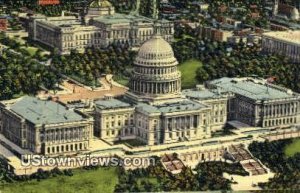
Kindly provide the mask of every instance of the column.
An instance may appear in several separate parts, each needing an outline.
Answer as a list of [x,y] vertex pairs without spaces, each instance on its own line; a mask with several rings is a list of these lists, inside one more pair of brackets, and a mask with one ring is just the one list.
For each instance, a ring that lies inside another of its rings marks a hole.
[[153,83],[149,83],[151,84],[151,92],[153,95],[154,91],[154,84]]

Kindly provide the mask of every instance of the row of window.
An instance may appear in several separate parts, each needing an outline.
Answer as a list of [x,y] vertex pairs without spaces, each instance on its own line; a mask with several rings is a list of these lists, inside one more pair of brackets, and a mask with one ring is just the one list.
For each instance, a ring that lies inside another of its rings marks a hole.
[[267,107],[264,112],[264,115],[268,116],[272,115],[289,114],[293,114],[297,112],[297,106],[289,105],[289,104],[287,105],[276,105],[276,106],[272,108],[271,106]]
[[297,123],[297,119],[295,118],[282,118],[284,119],[280,119],[274,120],[264,121],[264,125],[267,126],[275,126],[280,125],[284,124],[282,125],[289,124],[295,124]]
[[[191,135],[190,131],[185,131],[187,132],[176,132],[176,137],[190,137],[190,133]],[[169,138],[173,139],[174,135],[173,134],[175,133],[170,132],[169,134]],[[197,133],[197,132],[195,129],[194,132],[195,136]]]
[[106,126],[107,130],[109,128],[119,127],[123,126],[134,125],[134,120],[132,119],[130,119],[130,123],[128,119],[127,119],[123,121],[119,120],[120,121],[106,121]]
[[87,149],[87,145],[88,144],[84,143],[85,144],[81,143],[76,144],[78,143],[74,144],[70,144],[57,146],[50,147],[47,147],[47,154],[56,153],[62,153],[67,152],[78,151]]
[[129,135],[133,135],[134,133],[134,129],[132,128],[126,128],[121,130],[115,129],[107,130],[106,132],[106,136],[109,137],[113,137],[125,135],[125,136]]

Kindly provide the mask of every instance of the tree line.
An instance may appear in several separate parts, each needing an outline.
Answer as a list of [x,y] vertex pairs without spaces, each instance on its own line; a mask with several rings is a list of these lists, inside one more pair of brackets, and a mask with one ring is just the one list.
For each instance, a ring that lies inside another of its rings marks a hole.
[[136,53],[130,50],[128,45],[121,46],[121,45],[114,44],[105,49],[100,49],[92,47],[86,49],[85,53],[79,53],[75,50],[71,51],[70,55],[54,55],[52,62],[53,67],[60,73],[72,77],[78,77],[83,83],[92,84],[103,74],[109,74],[107,73],[118,74],[125,74],[128,78],[130,72],[128,71],[128,67],[130,67],[134,57]]
[[197,70],[197,78],[200,83],[209,80],[224,77],[235,77],[239,76],[242,77],[255,75],[266,78],[273,75],[277,80],[277,84],[283,85],[296,91],[300,91],[300,86],[299,79],[300,69],[299,65],[293,63],[286,57],[278,55],[272,55],[262,52],[260,45],[256,44],[252,45],[246,45],[242,43],[235,45],[231,45],[225,42],[215,42],[211,40],[196,38],[183,38],[173,44],[175,54],[180,63],[191,58],[199,59],[204,65]]
[[119,168],[119,182],[115,188],[115,192],[145,192],[178,191],[197,191],[230,190],[232,181],[224,178],[223,176],[223,172],[226,172],[230,174],[243,175],[250,175],[242,167],[239,163],[235,163],[231,164],[223,162],[218,161],[214,162],[209,162],[199,163],[193,171],[190,167],[186,167],[178,174],[173,174],[165,170],[162,164],[159,160],[159,158],[156,158],[156,164],[152,165],[147,168],[143,168],[132,170],[124,170],[123,168]]
[[270,141],[260,142],[254,142],[250,144],[249,149],[255,157],[259,159],[269,168],[276,173],[274,177],[269,182],[265,183],[259,183],[258,185],[264,189],[277,190],[283,190],[281,189],[290,190],[299,190],[300,188],[300,152],[291,157],[287,157],[284,152],[285,147],[289,144],[292,143],[292,139],[287,139],[283,140],[268,142]]

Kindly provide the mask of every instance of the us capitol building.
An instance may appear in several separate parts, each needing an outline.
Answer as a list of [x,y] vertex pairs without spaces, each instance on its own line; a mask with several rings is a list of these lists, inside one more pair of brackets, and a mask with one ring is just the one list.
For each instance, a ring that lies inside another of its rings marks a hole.
[[223,129],[226,123],[237,122],[251,127],[270,128],[287,127],[299,125],[300,119],[300,95],[288,89],[269,83],[263,79],[247,77],[243,78],[223,78],[211,81],[194,89],[181,91],[181,74],[177,67],[178,63],[175,57],[171,45],[161,36],[160,27],[155,27],[154,36],[142,45],[134,62],[134,70],[130,81],[129,90],[124,96],[117,98],[110,96],[94,101],[90,107],[91,115],[87,115],[82,109],[72,109],[52,101],[45,101],[32,97],[25,96],[11,101],[1,101],[0,106],[0,132],[1,140],[6,139],[17,146],[35,153],[50,155],[56,155],[80,152],[89,150],[91,140],[96,137],[109,143],[130,139],[136,139],[149,146],[154,145],[167,144],[211,138],[213,132]]
[[129,90],[126,95],[118,99],[113,98],[108,96],[102,100],[95,101],[95,135],[100,138],[110,142],[131,138],[137,138],[149,145],[153,145],[169,143],[173,143],[181,141],[189,141],[211,137],[211,133],[223,129],[226,123],[232,121],[239,122],[250,127],[267,127],[272,128],[290,126],[299,124],[300,118],[300,95],[288,89],[269,83],[264,79],[247,77],[243,78],[223,78],[211,81],[202,86],[200,85],[195,89],[185,90],[181,91],[181,74],[177,67],[178,63],[174,55],[172,48],[168,42],[164,40],[158,31],[152,38],[142,45],[135,60],[133,73],[129,85]]
[[[39,42],[52,48],[57,48],[61,54],[68,54],[72,49],[82,51],[87,47],[104,48],[111,44],[115,43],[121,45],[125,44],[133,47],[137,47],[152,37],[154,29],[154,19],[132,14],[127,15],[125,14],[115,13],[115,10],[111,3],[105,0],[95,0],[90,3],[85,15],[81,17],[69,16],[65,16],[64,11],[60,17],[48,17],[41,15],[32,16],[29,20],[29,38],[35,41]],[[160,20],[159,23],[161,30],[161,32],[167,41],[173,41],[174,27],[172,22],[165,20]]]

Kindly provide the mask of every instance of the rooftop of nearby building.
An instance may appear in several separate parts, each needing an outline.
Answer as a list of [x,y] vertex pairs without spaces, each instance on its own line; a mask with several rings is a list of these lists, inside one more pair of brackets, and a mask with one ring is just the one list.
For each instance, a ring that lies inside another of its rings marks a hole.
[[264,36],[273,38],[288,42],[293,43],[295,43],[300,44],[300,30],[296,30],[294,31],[279,31],[267,32],[263,34]]
[[147,23],[153,22],[153,20],[149,18],[143,16],[137,15],[131,15],[127,14],[115,13],[115,14],[99,16],[94,18],[95,21],[98,21],[106,24],[110,24],[127,23],[132,23],[130,22],[135,21]]
[[82,25],[80,20],[74,16],[61,16],[57,17],[43,17],[41,21],[40,19],[39,22],[44,23],[48,25],[51,25],[55,27],[65,27],[80,26]]
[[289,89],[284,88],[273,84],[268,83],[267,80],[255,78],[248,78],[250,77],[242,78],[231,78],[226,77],[218,79],[209,82],[209,85],[213,85],[220,89],[244,96],[255,100],[269,100],[280,99],[291,98],[297,96],[299,96],[299,94],[293,92]]
[[[124,25],[125,24],[129,24],[133,22],[148,23],[152,25],[154,21],[153,19],[138,15],[123,14],[119,13],[115,13],[115,14],[93,17],[94,22],[100,22],[109,25],[116,24],[120,24]],[[47,17],[43,16],[42,18],[41,16],[39,22],[46,23],[47,25],[51,25],[55,27],[73,27],[77,26],[77,27],[81,26],[87,28],[85,27],[94,26],[92,25],[87,26],[81,24],[83,23],[79,19],[74,16],[65,16],[51,17]],[[160,22],[164,23],[169,21],[165,20],[160,20]],[[32,17],[35,18],[40,18],[36,16],[34,16]]]
[[98,106],[96,107],[102,110],[114,109],[123,108],[127,108],[132,106],[130,104],[117,99],[111,98],[113,99],[107,99],[95,101],[95,105]]
[[35,124],[52,124],[59,123],[72,122],[84,120],[84,117],[77,113],[72,110],[69,110],[65,107],[58,103],[51,101],[41,100],[37,98],[29,96],[24,96],[15,102],[15,103],[8,106],[9,109],[22,117],[27,120]]

